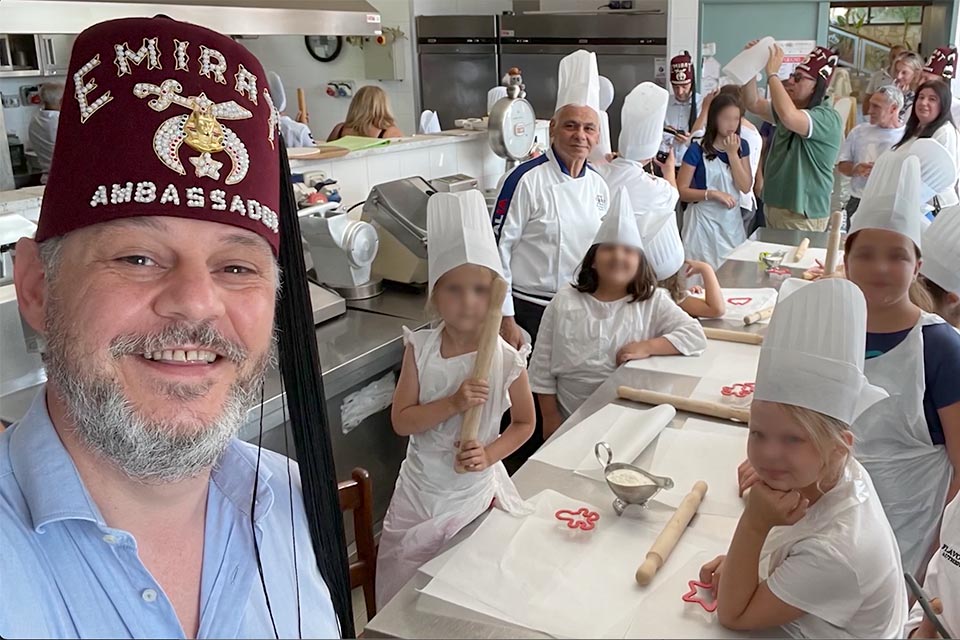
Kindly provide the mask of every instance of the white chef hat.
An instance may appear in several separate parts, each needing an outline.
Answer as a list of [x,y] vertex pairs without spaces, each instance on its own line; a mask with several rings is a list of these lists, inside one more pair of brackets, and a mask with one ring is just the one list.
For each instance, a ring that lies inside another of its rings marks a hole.
[[489,90],[487,96],[487,115],[489,115],[494,105],[501,99],[507,97],[507,87],[500,85],[501,86],[496,86]]
[[600,110],[605,111],[609,108],[612,103],[615,96],[615,91],[613,83],[606,76],[599,76],[599,106]]
[[622,157],[636,161],[643,161],[655,156],[661,143],[663,135],[663,126],[670,94],[666,89],[650,82],[645,82],[638,85],[626,96],[621,113],[621,128],[619,139],[618,152]]
[[599,112],[599,136],[597,145],[594,146],[588,158],[591,163],[598,164],[603,163],[607,161],[606,156],[612,152],[609,122],[609,115],[604,111]]
[[495,241],[488,211],[483,195],[476,189],[453,193],[437,193],[429,198],[427,206],[428,276],[428,294],[432,295],[437,280],[450,270],[465,264],[484,266],[503,276],[502,265]]
[[946,291],[960,295],[960,204],[941,210],[930,226],[923,233],[923,259],[920,269],[920,273]]
[[585,106],[591,108],[599,115],[601,111],[600,106],[599,90],[600,85],[596,54],[582,49],[566,56],[560,61],[559,70],[556,110],[567,105]]
[[632,247],[642,251],[643,246],[636,218],[626,188],[621,186],[613,195],[611,203],[592,244],[618,244]]
[[956,181],[956,168],[949,154],[941,144],[931,139],[918,139],[905,148],[891,153],[883,154],[877,161],[866,184],[861,202],[851,224],[850,234],[865,229],[883,229],[899,233],[911,239],[917,247],[921,247],[923,224],[922,208],[924,203]]
[[[885,391],[870,384],[863,372],[865,356],[866,322],[866,302],[860,289],[850,281],[836,277],[814,282],[796,289],[787,296],[781,296],[772,317],[760,352],[754,399],[803,407],[832,417],[849,425],[866,409],[888,395]],[[825,326],[824,317],[843,320]]]
[[684,249],[679,231],[675,211],[671,210],[639,213],[636,216],[645,255],[654,270],[658,282],[664,281],[677,273],[682,268],[685,258]]
[[276,72],[270,71],[268,73],[268,84],[270,95],[273,101],[274,105],[278,112],[284,112],[286,105],[286,97],[281,78]]

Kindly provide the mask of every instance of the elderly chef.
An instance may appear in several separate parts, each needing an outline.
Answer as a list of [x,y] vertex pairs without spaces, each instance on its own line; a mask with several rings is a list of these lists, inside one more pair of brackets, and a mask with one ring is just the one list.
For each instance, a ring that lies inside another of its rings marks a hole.
[[503,265],[504,277],[512,287],[505,302],[501,333],[508,342],[518,348],[523,341],[521,327],[535,340],[545,307],[560,288],[573,282],[575,272],[592,242],[608,206],[609,192],[603,178],[588,166],[587,160],[599,137],[599,79],[595,54],[580,49],[560,62],[557,109],[550,125],[551,148],[546,153],[515,168],[506,178],[495,206],[493,224]]
[[646,82],[638,85],[626,96],[621,113],[621,127],[618,146],[618,157],[598,170],[605,179],[611,192],[615,193],[621,187],[626,187],[634,211],[647,211],[674,210],[679,197],[675,181],[675,167],[669,157],[665,163],[656,162],[663,172],[662,178],[645,171],[644,166],[654,161],[662,138],[662,123],[668,108],[669,92],[654,83]]
[[279,127],[287,148],[310,147],[317,145],[307,124],[295,121],[285,114],[286,100],[286,94],[280,76],[272,71],[268,73],[269,88],[276,108],[279,113]]
[[[950,85],[957,79],[958,55],[958,49],[954,47],[939,47],[929,57],[923,69],[923,84],[935,80],[943,80]],[[952,103],[950,109],[954,125],[960,128],[960,97],[954,93],[952,97]]]
[[[3,637],[198,638],[336,637],[353,632],[341,519],[321,392],[303,385],[318,381],[313,323],[297,321],[310,315],[299,230],[276,127],[276,113],[261,64],[248,50],[228,37],[195,25],[157,17],[120,19],[94,25],[80,34],[74,43],[57,144],[35,238],[19,240],[15,270],[16,299],[24,320],[43,336],[47,381],[22,419],[0,435],[0,633]],[[300,464],[237,439],[278,351],[294,439],[311,444],[297,452]],[[320,416],[304,427],[304,413]]]
[[696,92],[695,79],[695,70],[690,52],[685,51],[670,60],[670,81],[672,89],[664,122],[664,129],[668,131],[663,134],[663,141],[673,148],[675,166],[680,167],[684,155],[692,142],[695,124],[702,107],[702,97]]

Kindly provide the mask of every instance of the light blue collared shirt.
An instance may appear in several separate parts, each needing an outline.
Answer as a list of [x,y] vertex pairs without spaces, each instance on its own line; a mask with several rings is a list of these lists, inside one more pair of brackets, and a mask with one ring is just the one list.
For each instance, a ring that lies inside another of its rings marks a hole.
[[[184,633],[168,597],[137,556],[137,542],[130,533],[108,527],[84,485],[47,412],[45,394],[42,390],[23,419],[0,435],[0,636],[7,638],[184,638]],[[257,450],[253,445],[233,440],[211,475],[207,503],[201,586],[199,638],[274,638],[274,634],[257,568],[250,519]],[[255,523],[267,591],[280,638],[299,636],[286,458],[263,449],[260,464]],[[303,507],[299,471],[292,461],[294,515],[303,638],[339,638],[339,628],[327,587],[319,574]]]

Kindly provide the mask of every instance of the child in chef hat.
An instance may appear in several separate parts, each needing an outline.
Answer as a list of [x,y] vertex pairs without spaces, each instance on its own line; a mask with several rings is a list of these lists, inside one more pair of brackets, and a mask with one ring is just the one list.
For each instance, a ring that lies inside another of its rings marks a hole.
[[562,288],[547,306],[543,316],[530,368],[533,391],[538,394],[546,438],[602,384],[617,367],[627,361],[658,355],[698,355],[706,348],[706,339],[699,323],[681,310],[657,284],[653,271],[644,255],[638,226],[625,189],[621,188],[614,196],[609,210],[580,267],[575,284]]
[[[499,337],[487,380],[471,379],[482,326],[488,312],[493,281],[502,277],[500,258],[494,241],[484,198],[477,190],[454,193],[437,193],[428,200],[429,296],[441,319],[439,327],[412,332],[404,328],[405,352],[391,412],[395,432],[410,439],[383,527],[377,562],[377,602],[382,608],[425,562],[437,554],[457,532],[489,508],[491,503],[513,514],[526,510],[501,461],[521,446],[534,431],[535,409],[526,371],[528,349],[519,352]],[[476,405],[483,405],[477,440],[460,447],[459,438],[464,412]],[[510,408],[512,424],[500,435],[501,418]],[[455,466],[461,465],[467,472],[457,473]]]
[[928,298],[920,305],[926,311],[937,314],[956,328],[960,329],[960,205],[941,210],[930,226],[922,233],[923,257],[919,272],[918,281]]
[[[960,490],[960,363],[960,335],[939,316],[921,311],[910,299],[909,292],[921,266],[923,202],[939,189],[955,180],[956,171],[945,149],[933,139],[918,139],[907,149],[882,155],[870,174],[861,203],[846,239],[844,261],[847,277],[864,292],[868,312],[865,373],[872,383],[885,389],[891,397],[873,407],[852,426],[857,438],[856,453],[874,481],[899,544],[904,569],[920,579],[935,544],[942,509]],[[942,171],[933,170],[942,163]]]
[[863,295],[854,284],[839,278],[799,286],[791,295],[786,282],[760,352],[755,391],[749,424],[747,484],[751,485],[744,510],[727,553],[702,566],[700,579],[716,589],[719,623],[738,632],[782,627],[792,638],[854,637],[899,638],[907,615],[907,600],[897,543],[867,470],[849,453],[854,439],[850,426],[859,414],[887,394],[869,383],[863,372],[867,312]]

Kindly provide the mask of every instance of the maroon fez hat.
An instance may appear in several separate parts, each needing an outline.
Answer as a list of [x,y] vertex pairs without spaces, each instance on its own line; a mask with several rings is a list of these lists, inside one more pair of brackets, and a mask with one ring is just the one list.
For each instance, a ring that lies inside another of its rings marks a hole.
[[924,68],[924,72],[940,76],[945,80],[949,81],[956,77],[956,70],[958,59],[958,52],[956,47],[939,47],[930,56]]
[[217,222],[250,230],[267,239],[276,255],[279,249],[279,145],[278,118],[262,65],[248,50],[230,38],[202,27],[162,17],[117,19],[92,26],[78,35],[73,48],[52,164],[43,199],[36,239],[40,241],[102,222],[137,216],[172,216]]
[[822,78],[829,84],[835,69],[839,61],[839,54],[828,48],[819,46],[807,55],[807,57],[796,67],[809,74],[815,79],[818,77]]
[[670,64],[670,82],[673,84],[686,84],[692,82],[693,76],[693,65],[691,55],[686,50],[682,53],[672,58]]

